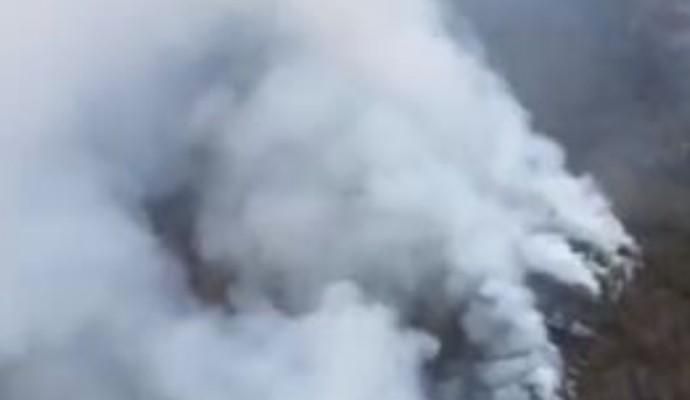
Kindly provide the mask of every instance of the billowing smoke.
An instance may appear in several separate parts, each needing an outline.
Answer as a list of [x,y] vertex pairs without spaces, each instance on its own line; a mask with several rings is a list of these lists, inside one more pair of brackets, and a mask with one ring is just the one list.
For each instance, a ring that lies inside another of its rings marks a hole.
[[585,296],[597,296],[601,278],[627,268],[619,249],[634,247],[590,178],[571,176],[564,168],[564,154],[554,142],[531,130],[529,117],[481,57],[481,49],[462,17],[429,0],[161,0],[131,1],[32,0],[3,5],[0,14],[0,150],[3,162],[0,178],[0,398],[8,400],[125,399],[168,400],[278,400],[557,399],[561,390],[564,366],[547,326],[560,318],[557,287],[572,288]]

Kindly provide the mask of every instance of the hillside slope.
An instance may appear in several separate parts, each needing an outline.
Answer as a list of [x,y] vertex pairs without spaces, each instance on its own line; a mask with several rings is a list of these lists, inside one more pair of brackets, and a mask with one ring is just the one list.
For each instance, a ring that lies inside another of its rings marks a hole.
[[[690,32],[690,19],[671,8],[675,2],[602,2],[560,0],[549,3],[537,0],[526,1],[515,7],[499,7],[496,2],[465,1],[473,12],[471,16],[486,44],[488,57],[506,77],[522,101],[533,114],[536,125],[566,144],[573,168],[592,173],[611,197],[617,211],[642,246],[646,266],[618,303],[611,305],[603,312],[598,336],[588,342],[571,344],[569,350],[579,373],[576,379],[580,399],[588,400],[690,400],[690,198],[690,113],[687,106],[690,94],[685,88],[690,47],[680,40],[672,41]],[[655,6],[663,12],[651,13]]]

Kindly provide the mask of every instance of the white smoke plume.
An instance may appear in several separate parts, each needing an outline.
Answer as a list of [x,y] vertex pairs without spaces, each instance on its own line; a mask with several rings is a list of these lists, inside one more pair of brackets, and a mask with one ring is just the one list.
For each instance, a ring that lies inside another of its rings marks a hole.
[[[597,295],[600,277],[627,267],[618,250],[634,246],[589,178],[569,175],[559,146],[531,130],[528,115],[511,96],[506,85],[488,69],[468,28],[451,34],[449,24],[466,23],[431,0],[158,0],[132,1],[31,0],[0,5],[0,249],[0,398],[8,400],[125,399],[166,400],[315,400],[558,399],[564,370],[557,347],[549,340],[548,321],[553,316],[539,301],[556,301],[530,283],[534,276]],[[187,271],[200,269],[223,276],[222,308],[200,301],[190,288]],[[190,215],[180,228],[163,205],[177,198]]]

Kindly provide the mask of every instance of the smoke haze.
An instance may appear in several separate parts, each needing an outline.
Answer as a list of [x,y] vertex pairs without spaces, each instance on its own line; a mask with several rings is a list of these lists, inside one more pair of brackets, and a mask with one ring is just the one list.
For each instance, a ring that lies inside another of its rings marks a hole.
[[[634,246],[591,179],[568,174],[560,146],[532,129],[528,113],[514,100],[505,82],[490,70],[476,38],[460,14],[430,0],[167,0],[125,1],[33,0],[0,6],[0,157],[0,397],[9,400],[117,399],[176,400],[274,400],[558,399],[564,367],[546,326],[560,314],[539,305],[558,300],[530,283],[536,277],[597,296],[600,278],[628,268],[618,250]],[[189,275],[200,268],[226,277],[217,305],[202,301],[189,286]],[[184,203],[181,217],[163,206],[175,201]]]

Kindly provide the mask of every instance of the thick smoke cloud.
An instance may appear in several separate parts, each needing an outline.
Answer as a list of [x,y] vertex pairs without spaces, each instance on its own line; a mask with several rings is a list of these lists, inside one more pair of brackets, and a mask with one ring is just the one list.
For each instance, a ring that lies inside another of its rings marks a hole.
[[[429,0],[144,1],[33,0],[2,6],[0,27],[0,107],[0,221],[0,397],[10,400],[113,399],[207,399],[268,400],[280,398],[363,400],[384,399],[554,399],[561,386],[562,361],[546,330],[551,315],[542,310],[530,279],[535,276],[597,295],[598,278],[625,265],[617,250],[634,246],[589,178],[568,175],[559,146],[531,130],[528,116],[481,57],[469,29],[448,29],[462,19]],[[185,270],[204,267],[230,277],[223,309],[204,304],[189,289]],[[156,210],[169,199],[190,192],[185,250],[169,245],[157,225],[171,226],[174,215]]]

